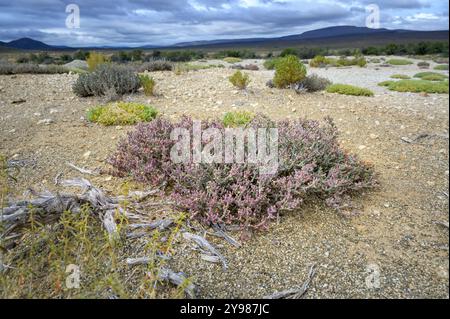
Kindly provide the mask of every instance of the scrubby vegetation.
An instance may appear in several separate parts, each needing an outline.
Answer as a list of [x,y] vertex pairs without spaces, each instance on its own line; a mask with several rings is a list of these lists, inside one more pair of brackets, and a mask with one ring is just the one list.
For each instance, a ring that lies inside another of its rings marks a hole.
[[333,84],[328,87],[327,90],[328,93],[336,93],[345,95],[362,96],[373,96],[374,94],[371,90],[364,88],[362,88],[355,86],[344,84]]
[[306,67],[299,61],[298,57],[291,55],[279,59],[279,60],[276,64],[276,68],[275,75],[273,81],[274,85],[278,88],[285,88],[301,81],[306,77]]
[[223,59],[223,61],[231,64],[242,62],[242,59],[241,58],[231,57],[227,57]]
[[155,59],[146,62],[139,66],[138,70],[139,72],[143,72],[147,71],[149,72],[162,71],[172,71],[173,67],[173,63],[164,59]]
[[109,60],[104,54],[95,52],[90,52],[89,56],[86,61],[88,65],[88,67],[90,71],[94,71],[98,66],[106,63],[110,61]]
[[438,65],[434,67],[434,70],[449,70],[449,65],[447,64],[441,64],[443,65]]
[[265,66],[264,67],[268,70],[274,70],[276,66],[276,63],[281,59],[277,58],[273,58],[266,60],[263,65]]
[[321,67],[332,66],[337,67],[350,66],[354,66],[356,65],[362,67],[366,67],[367,63],[366,59],[362,56],[355,56],[355,57],[351,59],[347,59],[346,57],[340,57],[339,59],[321,56],[315,56],[310,62],[310,66],[313,67]]
[[144,94],[147,96],[153,96],[154,94],[154,90],[156,83],[154,79],[153,78],[146,75],[141,75],[139,76],[140,82],[144,90]]
[[[170,255],[174,248],[174,240],[180,232],[180,226],[174,227],[163,233],[155,230],[144,247],[134,240],[126,239],[127,219],[118,218],[118,226],[119,236],[111,239],[90,208],[86,206],[78,213],[67,211],[62,214],[60,220],[52,224],[43,223],[31,214],[29,222],[30,227],[24,231],[16,247],[5,253],[2,262],[10,266],[0,275],[0,298],[18,298],[81,299],[100,298],[104,299],[119,298],[177,298],[184,297],[184,286],[176,287],[162,283],[158,278],[158,274],[167,264],[166,260],[156,257],[161,253]],[[138,250],[152,259],[147,265],[137,265],[131,270],[125,260]],[[185,217],[180,215],[176,221],[176,225],[182,224]],[[162,236],[167,236],[168,240],[162,241]]]
[[246,89],[250,82],[251,81],[248,75],[248,74],[243,73],[240,71],[236,71],[230,78],[229,76],[229,81],[236,87],[242,90],[245,89]]
[[100,65],[91,73],[81,74],[73,86],[73,90],[76,95],[81,97],[96,96],[103,96],[112,90],[119,95],[137,92],[141,85],[139,78],[133,69],[128,68],[124,66],[114,65]]
[[423,80],[436,81],[442,81],[448,78],[449,77],[440,73],[432,72],[421,72],[414,75],[415,78],[419,78]]
[[[139,181],[153,186],[168,185],[168,195],[178,207],[188,212],[190,218],[195,219],[206,225],[222,224],[237,225],[243,229],[264,229],[284,211],[297,209],[310,199],[322,199],[329,205],[336,208],[342,207],[347,195],[375,186],[374,173],[371,167],[339,148],[337,128],[329,118],[323,123],[301,119],[294,121],[273,122],[261,116],[257,116],[246,126],[256,128],[278,127],[278,153],[280,166],[275,174],[269,175],[260,175],[258,165],[248,163],[236,164],[174,163],[171,159],[170,150],[175,143],[170,136],[174,128],[184,128],[192,133],[193,123],[192,118],[184,117],[179,123],[173,123],[160,117],[148,124],[141,124],[122,141],[110,162],[118,176],[130,176]],[[224,125],[219,121],[206,122],[202,121],[202,129],[213,127],[223,131]]]
[[313,74],[306,77],[301,81],[299,83],[300,86],[304,88],[309,92],[313,92],[322,91],[332,84],[331,81],[326,78],[318,76],[319,75]]
[[396,79],[410,79],[410,76],[402,74],[395,74],[391,76],[391,78]]
[[245,111],[236,111],[234,112],[228,112],[225,114],[222,122],[225,127],[236,127],[243,126],[251,122],[255,116],[253,113]]
[[148,122],[154,119],[158,113],[153,107],[137,103],[125,102],[117,102],[95,107],[88,110],[87,115],[87,119],[92,122],[98,123],[106,126],[115,125],[132,125],[141,122]]
[[429,63],[425,61],[420,61],[422,62],[418,62],[417,65],[419,68],[424,69],[428,69],[430,67],[430,63]]
[[394,65],[409,65],[414,63],[409,60],[405,59],[390,59],[386,62],[389,64]]
[[57,74],[68,73],[69,71],[68,69],[62,66],[56,65],[40,65],[24,63],[23,64],[7,63],[0,63],[0,75],[26,74]]
[[443,81],[435,82],[423,80],[401,80],[399,81],[389,81],[378,83],[382,86],[386,86],[389,90],[401,92],[423,93],[447,93],[448,95],[449,89],[449,81]]

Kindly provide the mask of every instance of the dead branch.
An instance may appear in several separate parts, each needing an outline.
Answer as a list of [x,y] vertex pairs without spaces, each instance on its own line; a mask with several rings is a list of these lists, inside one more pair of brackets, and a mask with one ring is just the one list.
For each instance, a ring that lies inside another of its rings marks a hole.
[[[161,268],[158,274],[158,279],[161,281],[166,281],[171,283],[177,286],[178,287],[185,285],[188,281],[184,273],[180,272],[176,273],[173,271],[167,268]],[[197,288],[193,283],[189,283],[184,289],[184,291],[189,298],[194,299],[195,299]]]
[[316,266],[315,264],[310,267],[307,280],[304,283],[301,288],[297,289],[290,289],[283,291],[274,293],[274,294],[267,296],[264,297],[264,299],[301,299],[306,293],[313,278],[314,278],[316,271]]
[[187,232],[183,232],[183,238],[189,241],[192,241],[195,245],[199,247],[205,255],[215,256],[221,260],[224,269],[227,269],[228,267],[225,257],[204,238],[200,236]]
[[87,169],[78,167],[75,165],[71,163],[67,162],[66,164],[70,167],[74,169],[83,174],[94,175],[98,175],[98,173]]

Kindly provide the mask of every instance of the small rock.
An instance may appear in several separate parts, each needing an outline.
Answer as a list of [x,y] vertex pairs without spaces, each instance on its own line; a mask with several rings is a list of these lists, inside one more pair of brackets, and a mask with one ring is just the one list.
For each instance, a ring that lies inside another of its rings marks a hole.
[[378,137],[378,135],[372,133],[371,135],[370,133],[370,138],[373,139],[377,139]]
[[51,119],[44,119],[37,122],[38,125],[44,124],[45,125],[49,125],[55,122]]
[[87,151],[87,152],[83,154],[83,156],[85,159],[89,158],[90,154],[91,156],[91,151]]
[[357,148],[360,150],[362,150],[366,149],[366,146],[365,145],[361,145]]

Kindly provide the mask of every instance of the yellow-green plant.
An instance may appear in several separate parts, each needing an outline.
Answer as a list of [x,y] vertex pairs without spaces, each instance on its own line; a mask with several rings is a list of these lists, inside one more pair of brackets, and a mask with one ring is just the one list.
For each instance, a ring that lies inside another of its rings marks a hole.
[[251,122],[252,120],[255,116],[253,113],[245,111],[237,111],[233,112],[227,112],[224,117],[222,121],[225,127],[236,127],[245,125]]
[[243,73],[240,71],[236,71],[230,78],[229,76],[229,81],[236,87],[242,90],[247,88],[248,85],[251,81],[248,75],[248,74]]
[[275,75],[273,81],[274,85],[278,88],[285,88],[290,85],[297,83],[303,80],[306,76],[306,67],[300,61],[297,56],[290,55],[280,59],[276,64],[276,70]]
[[108,58],[104,54],[95,52],[90,52],[89,56],[86,61],[88,65],[89,70],[92,71],[96,69],[98,65],[104,64],[108,62]]
[[350,85],[342,84],[332,84],[327,88],[327,92],[330,93],[336,93],[345,95],[364,96],[373,96],[374,94],[371,90]]
[[231,57],[227,57],[222,60],[224,61],[231,64],[242,62],[242,59],[241,58]]
[[156,84],[155,80],[147,75],[140,75],[139,78],[142,86],[144,90],[144,94],[147,96],[153,96],[154,94],[154,89]]
[[89,109],[87,113],[87,118],[89,121],[99,123],[107,126],[114,125],[131,125],[140,122],[148,122],[155,118],[158,113],[154,107],[142,104],[129,102],[118,102],[116,103],[110,103],[106,105],[99,106]]

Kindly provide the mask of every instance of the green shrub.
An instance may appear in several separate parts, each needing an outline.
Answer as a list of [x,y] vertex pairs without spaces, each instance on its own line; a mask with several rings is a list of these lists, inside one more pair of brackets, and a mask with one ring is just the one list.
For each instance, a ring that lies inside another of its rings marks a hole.
[[248,75],[249,74],[244,74],[240,71],[236,71],[230,78],[229,76],[229,81],[236,87],[240,89],[246,89],[246,88],[250,82],[251,81]]
[[231,57],[227,57],[222,60],[224,61],[231,64],[242,62],[242,59],[241,58]]
[[263,66],[268,70],[274,70],[276,66],[276,64],[279,60],[279,58],[271,58],[273,59],[269,59],[264,62]]
[[89,56],[86,61],[88,65],[88,67],[90,71],[94,71],[98,66],[104,64],[108,62],[108,58],[103,54],[95,52],[90,52]]
[[387,86],[389,90],[401,92],[405,92],[420,93],[424,92],[427,93],[448,93],[449,89],[449,81],[444,81],[434,82],[422,80],[401,80],[399,81],[391,81]]
[[421,72],[414,75],[415,78],[419,78],[425,80],[427,80],[424,78],[434,79],[431,81],[437,81],[444,80],[448,78],[447,76],[439,73],[433,72]]
[[245,111],[237,111],[233,112],[227,112],[224,117],[222,121],[223,125],[226,127],[236,127],[243,126],[251,122],[255,116],[253,113]]
[[292,55],[281,58],[276,64],[276,70],[273,82],[277,88],[285,88],[291,85],[301,81],[306,77],[306,67],[300,62],[298,57]]
[[13,63],[0,63],[0,75],[26,74],[57,74],[68,73],[69,71],[68,69],[62,66],[56,65],[40,65],[28,63],[23,63],[19,64]]
[[435,74],[431,74],[429,75],[424,76],[420,79],[424,80],[429,81],[444,81],[446,78],[440,75]]
[[391,78],[396,79],[410,79],[410,76],[402,74],[395,74],[391,76]]
[[409,65],[414,63],[409,60],[403,59],[391,59],[387,61],[388,64],[395,65]]
[[141,85],[139,78],[133,69],[124,66],[104,64],[99,66],[91,73],[81,74],[73,86],[73,90],[76,95],[81,97],[96,96],[103,96],[108,92],[114,90],[116,94],[120,95],[137,92]]
[[434,67],[434,70],[449,70],[449,65],[447,64],[441,64],[443,65],[438,65]]
[[327,90],[328,93],[336,93],[345,95],[364,96],[372,96],[374,95],[372,91],[368,89],[358,87],[350,85],[342,84],[333,84],[328,87]]
[[311,60],[309,64],[312,67],[324,67],[329,64],[330,64],[330,59],[320,55],[319,55],[317,56],[316,56],[312,59]]
[[378,83],[378,87],[379,86],[387,87],[391,85],[391,83],[393,83],[396,81],[387,80],[389,81],[385,81]]
[[152,78],[146,75],[141,75],[139,76],[140,82],[144,90],[144,94],[147,96],[153,96],[154,94],[154,88],[156,84],[155,80]]
[[430,63],[429,63],[425,61],[420,61],[422,62],[418,62],[417,65],[419,68],[424,69],[428,69],[430,67]]
[[87,117],[89,121],[101,124],[106,126],[115,125],[132,125],[141,122],[148,122],[155,118],[158,112],[153,107],[138,103],[118,102],[116,103],[110,103],[106,105],[94,107],[88,110]]
[[173,63],[164,59],[160,59],[156,60],[157,59],[151,60],[146,62],[141,65],[138,69],[138,71],[142,73],[146,71],[150,72],[161,71],[171,71],[173,68]]
[[305,89],[309,92],[313,92],[322,91],[326,89],[330,84],[331,86],[331,81],[326,78],[318,76],[319,75],[313,74],[311,75],[306,77],[301,81],[297,84],[301,87]]

